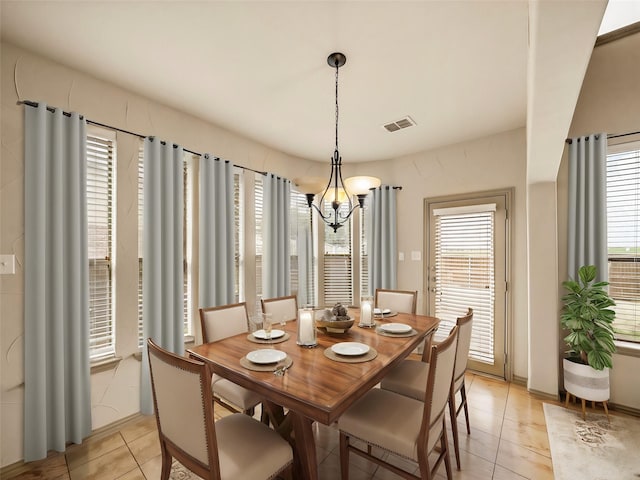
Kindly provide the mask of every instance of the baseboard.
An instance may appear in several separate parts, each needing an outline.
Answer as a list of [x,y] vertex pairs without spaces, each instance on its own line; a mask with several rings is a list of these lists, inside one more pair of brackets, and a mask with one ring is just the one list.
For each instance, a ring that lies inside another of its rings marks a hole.
[[513,374],[511,382],[512,383],[519,386],[527,387],[527,383],[528,379],[525,377],[521,377]]
[[[99,428],[93,431],[85,440],[101,438],[117,432],[126,424],[145,416],[138,412],[131,415]],[[12,464],[0,468],[0,479],[11,478],[31,470],[33,468],[32,463],[43,461],[45,459],[33,462],[25,462],[21,460]],[[49,451],[47,457],[49,458],[64,454],[64,452]],[[67,447],[74,445],[70,444]]]
[[618,412],[638,417],[640,417],[640,409],[635,408],[617,404],[613,403],[608,403],[609,409]]

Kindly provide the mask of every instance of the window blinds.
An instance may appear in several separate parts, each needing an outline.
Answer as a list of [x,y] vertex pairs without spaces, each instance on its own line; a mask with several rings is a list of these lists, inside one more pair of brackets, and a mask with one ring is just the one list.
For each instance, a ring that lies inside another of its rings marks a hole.
[[98,360],[115,354],[115,327],[113,319],[113,290],[111,270],[112,252],[112,233],[114,209],[113,185],[114,175],[114,141],[87,135],[87,200],[89,279],[89,314],[90,356],[91,360]]
[[[352,284],[352,256],[351,227],[352,217],[345,224],[334,233],[333,229],[323,222],[325,231],[324,238],[324,268],[323,272],[324,284],[324,297],[326,305],[330,306],[339,303],[347,305],[353,305]],[[333,213],[330,202],[324,202],[324,214],[328,215]],[[348,206],[348,202],[343,202],[340,208],[342,210]],[[346,211],[341,214],[346,214]]]
[[616,317],[613,325],[617,340],[640,342],[640,149],[616,153],[612,153],[607,156],[607,218],[608,226],[609,292],[616,303]]
[[495,291],[494,268],[494,226],[495,204],[476,206],[462,210],[454,208],[434,210],[435,220],[435,315],[442,321],[436,335],[437,341],[445,338],[459,317],[466,313],[468,307],[474,308],[474,316],[469,358],[481,362],[494,364],[494,313]]

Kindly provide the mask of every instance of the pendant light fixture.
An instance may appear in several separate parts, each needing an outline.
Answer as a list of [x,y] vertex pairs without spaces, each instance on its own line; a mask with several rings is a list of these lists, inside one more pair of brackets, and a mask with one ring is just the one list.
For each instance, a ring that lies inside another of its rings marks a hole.
[[[329,66],[335,69],[335,146],[333,155],[331,159],[331,172],[329,180],[323,191],[312,191],[319,186],[317,179],[302,179],[296,182],[301,190],[305,193],[309,208],[314,208],[324,222],[336,232],[346,222],[357,207],[363,208],[366,196],[370,189],[378,187],[381,183],[379,178],[365,176],[351,177],[343,181],[341,169],[342,165],[342,159],[339,152],[339,117],[338,86],[339,70],[346,62],[346,55],[337,52],[332,54],[326,59]],[[325,201],[331,202],[332,211],[326,214],[322,210]],[[348,202],[348,207],[346,213],[339,209],[344,202]],[[318,204],[313,203],[316,194],[321,195]],[[358,202],[354,204],[351,194],[356,194]]]

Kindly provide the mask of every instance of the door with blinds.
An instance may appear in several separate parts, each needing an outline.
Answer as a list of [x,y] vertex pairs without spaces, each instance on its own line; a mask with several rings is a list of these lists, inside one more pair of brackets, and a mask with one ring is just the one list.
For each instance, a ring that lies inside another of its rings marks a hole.
[[425,205],[428,261],[425,284],[428,290],[429,313],[439,318],[441,322],[434,339],[440,340],[446,337],[456,321],[470,307],[474,312],[468,368],[505,378],[505,350],[507,271],[508,247],[507,211],[510,192],[499,193],[493,192],[468,198],[427,199]]

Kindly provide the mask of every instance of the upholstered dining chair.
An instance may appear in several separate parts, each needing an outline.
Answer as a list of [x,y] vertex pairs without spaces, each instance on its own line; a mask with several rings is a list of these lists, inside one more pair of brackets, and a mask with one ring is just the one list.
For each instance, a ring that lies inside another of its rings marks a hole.
[[261,299],[261,304],[263,313],[272,313],[272,320],[274,324],[297,320],[297,311],[298,313],[297,298],[294,294],[290,296],[286,296],[267,299]]
[[[444,460],[448,480],[452,480],[452,475],[445,422],[445,412],[450,390],[455,361],[458,328],[454,327],[447,339],[431,348],[431,357],[423,402],[385,389],[372,389],[346,411],[339,419],[341,476],[343,480],[349,479],[349,455],[351,451],[358,454],[404,478],[431,480]],[[382,459],[383,455],[377,455],[379,449],[418,463],[420,476],[416,476]],[[429,463],[429,455],[435,451],[439,454],[432,467]],[[358,446],[358,442],[364,442],[367,446],[366,450]]]
[[[460,469],[459,436],[457,424],[457,417],[464,408],[467,431],[470,435],[470,427],[465,384],[465,375],[469,352],[472,328],[473,314],[473,309],[469,308],[467,314],[457,319],[456,324],[458,328],[458,343],[454,374],[449,397],[449,409],[452,427],[455,455],[457,468]],[[380,387],[419,400],[423,400],[429,369],[429,362],[415,360],[404,360],[383,379]],[[456,395],[460,391],[461,403],[456,406]]]
[[[199,309],[204,344],[209,343],[241,333],[248,332],[248,317],[246,303],[242,303]],[[239,411],[252,416],[257,405],[261,403],[261,398],[254,392],[246,389],[214,373],[212,379],[213,396],[215,401],[231,411]]]
[[214,407],[211,390],[211,368],[205,363],[176,355],[161,348],[148,339],[148,352],[155,413],[162,455],[161,480],[169,479],[173,457],[204,480],[229,480],[244,479],[265,480],[274,478],[279,474],[290,480],[293,458],[293,453],[289,444],[274,431],[252,418],[236,413],[214,422]]
[[417,291],[394,290],[386,289],[376,289],[374,301],[376,308],[387,308],[396,312],[416,314],[417,296]]

